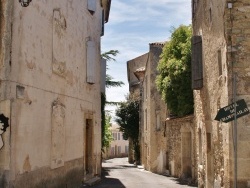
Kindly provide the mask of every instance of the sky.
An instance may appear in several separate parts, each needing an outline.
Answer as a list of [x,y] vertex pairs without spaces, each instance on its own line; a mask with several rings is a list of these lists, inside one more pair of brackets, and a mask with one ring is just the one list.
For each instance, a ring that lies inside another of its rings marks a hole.
[[[125,97],[129,92],[127,77],[127,61],[131,60],[148,52],[150,43],[167,41],[171,35],[171,31],[181,25],[187,25],[191,24],[191,0],[112,0],[111,5],[109,20],[105,25],[104,35],[101,40],[101,49],[102,53],[111,50],[118,50],[119,54],[115,57],[116,61],[114,62],[108,62],[108,67],[107,74],[111,75],[114,81],[123,81],[125,85],[122,87],[117,87],[106,89],[106,93],[107,101],[117,101],[115,102],[125,101]],[[107,106],[106,110],[110,111],[112,116],[114,117],[116,106]]]

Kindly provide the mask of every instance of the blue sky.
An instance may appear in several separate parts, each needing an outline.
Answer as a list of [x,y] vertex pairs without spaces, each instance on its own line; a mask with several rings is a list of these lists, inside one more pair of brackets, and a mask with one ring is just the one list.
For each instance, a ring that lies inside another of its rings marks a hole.
[[[116,58],[116,62],[108,62],[108,69],[107,73],[113,77],[117,81],[122,81],[126,84],[123,87],[106,89],[107,101],[124,101],[127,94],[129,93],[127,77],[127,61],[128,61],[148,52],[149,48],[149,43],[166,41],[170,38],[172,27],[177,28],[180,24],[187,25],[191,24],[191,0],[112,0],[110,13],[109,22],[105,24],[105,34],[102,38],[102,53],[112,49],[120,52]],[[114,113],[116,107],[107,106],[106,109]]]

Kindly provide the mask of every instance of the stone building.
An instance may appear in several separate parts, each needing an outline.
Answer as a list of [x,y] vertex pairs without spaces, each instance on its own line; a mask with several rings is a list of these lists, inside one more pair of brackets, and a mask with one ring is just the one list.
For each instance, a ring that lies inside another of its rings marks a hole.
[[[222,0],[192,0],[193,26],[192,53],[193,84],[195,103],[195,120],[197,137],[198,167],[198,177],[199,187],[226,187],[224,188],[235,187],[242,188],[250,187],[250,126],[250,116],[246,115],[237,119],[232,118],[229,122],[215,120],[218,110],[239,100],[243,98],[248,106],[250,103],[249,76],[250,68],[249,62],[250,56],[250,10],[248,0],[236,0],[232,1]],[[234,117],[235,107],[238,115],[238,107],[232,105],[231,112]]]
[[196,139],[194,119],[193,115],[183,117],[179,118],[167,118],[166,123],[163,134],[166,138],[167,145],[166,152],[166,166],[167,174],[179,178],[187,183],[192,185],[197,184],[197,164]]
[[[166,105],[156,87],[157,66],[163,49],[164,43],[151,43],[149,46],[149,52],[128,62],[138,63],[137,66],[133,66],[129,71],[134,73],[137,78],[137,85],[131,87],[137,87],[137,91],[141,93],[140,122],[140,136],[141,158],[141,163],[145,169],[158,174],[165,174],[184,179],[187,179],[191,183],[195,182],[197,178],[196,157],[195,147],[196,143],[193,119],[193,115],[180,118],[171,118]],[[139,65],[142,61],[141,60],[147,61],[143,67],[139,68],[142,64]]]
[[[143,80],[145,69],[146,64],[148,57],[148,53],[146,53],[127,62],[127,75],[129,86],[129,92],[131,95],[135,95],[137,96],[141,95],[142,91],[141,93],[142,84],[141,86]],[[134,162],[132,147],[133,148],[132,144],[131,146],[131,141],[129,141],[129,162],[132,163]],[[140,130],[139,131],[140,143],[142,143],[141,128],[142,130],[142,122],[140,122],[139,127]],[[140,118],[141,120],[142,113],[140,113]],[[141,102],[143,101],[140,101],[140,109],[141,107]],[[143,152],[141,151],[140,151],[141,153]],[[140,150],[142,149],[141,147]]]
[[155,82],[157,73],[157,67],[160,57],[164,43],[149,43],[149,49],[148,56],[145,68],[145,72],[142,84],[142,92],[143,90],[142,99],[142,105],[141,114],[142,112],[141,120],[142,124],[141,135],[142,139],[141,148],[142,163],[145,169],[153,172],[160,173],[164,173],[166,169],[166,141],[165,137],[162,137],[162,127],[164,127],[167,113],[166,105],[162,98],[160,94],[157,90]]
[[116,124],[113,123],[110,128],[112,134],[113,140],[111,142],[110,146],[106,151],[104,155],[105,159],[116,158],[124,157],[128,157],[129,145],[129,144],[128,140],[124,140],[123,135],[123,134],[120,130],[120,126]]
[[100,175],[101,171],[101,85],[101,77],[100,38],[103,34],[103,24],[108,21],[111,0],[70,0],[32,1],[28,7],[21,7],[18,0],[1,0],[0,5],[0,97],[0,121],[5,124],[4,131],[1,131],[0,166],[0,187],[30,188],[37,187],[78,187],[84,181]]

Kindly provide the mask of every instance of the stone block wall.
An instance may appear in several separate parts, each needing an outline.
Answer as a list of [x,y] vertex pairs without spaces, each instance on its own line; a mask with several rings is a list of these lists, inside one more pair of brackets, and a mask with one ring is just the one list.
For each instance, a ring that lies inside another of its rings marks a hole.
[[195,184],[197,179],[197,166],[196,168],[197,160],[197,156],[196,147],[197,143],[196,141],[195,126],[193,116],[185,116],[187,117],[180,118],[170,119],[166,121],[166,128],[167,150],[167,155],[168,153],[167,160],[168,158],[167,165],[168,169],[171,176],[177,177],[184,180],[188,180],[189,183]]
[[[244,147],[249,144],[249,139],[244,136],[249,134],[248,123],[249,125],[249,116],[243,117],[234,122],[225,123],[214,120],[219,109],[233,103],[235,100],[244,99],[249,106],[248,76],[249,72],[249,21],[249,2],[244,0],[234,1],[213,1],[203,0],[197,1],[193,1],[193,35],[200,35],[202,39],[203,88],[194,91],[195,105],[195,123],[197,127],[198,175],[199,187],[233,187],[235,180],[235,170],[234,161],[237,160],[238,172],[237,173],[237,183],[238,187],[247,187],[249,184],[249,174],[245,169],[250,169],[249,164],[248,148]],[[233,130],[237,123],[238,135],[238,156],[236,159],[234,155]]]

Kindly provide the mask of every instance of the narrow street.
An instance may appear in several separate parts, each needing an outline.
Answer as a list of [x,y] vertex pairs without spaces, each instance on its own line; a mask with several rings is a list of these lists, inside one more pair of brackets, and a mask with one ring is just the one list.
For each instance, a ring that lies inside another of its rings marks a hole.
[[146,171],[143,169],[137,167],[137,166],[128,163],[128,158],[114,158],[116,159],[112,159],[104,161],[102,165],[103,165],[103,175],[102,180],[98,183],[92,186],[86,186],[84,187],[101,188],[140,188],[138,187],[147,188],[183,188],[192,187],[185,185],[181,185],[176,178],[163,176]]

